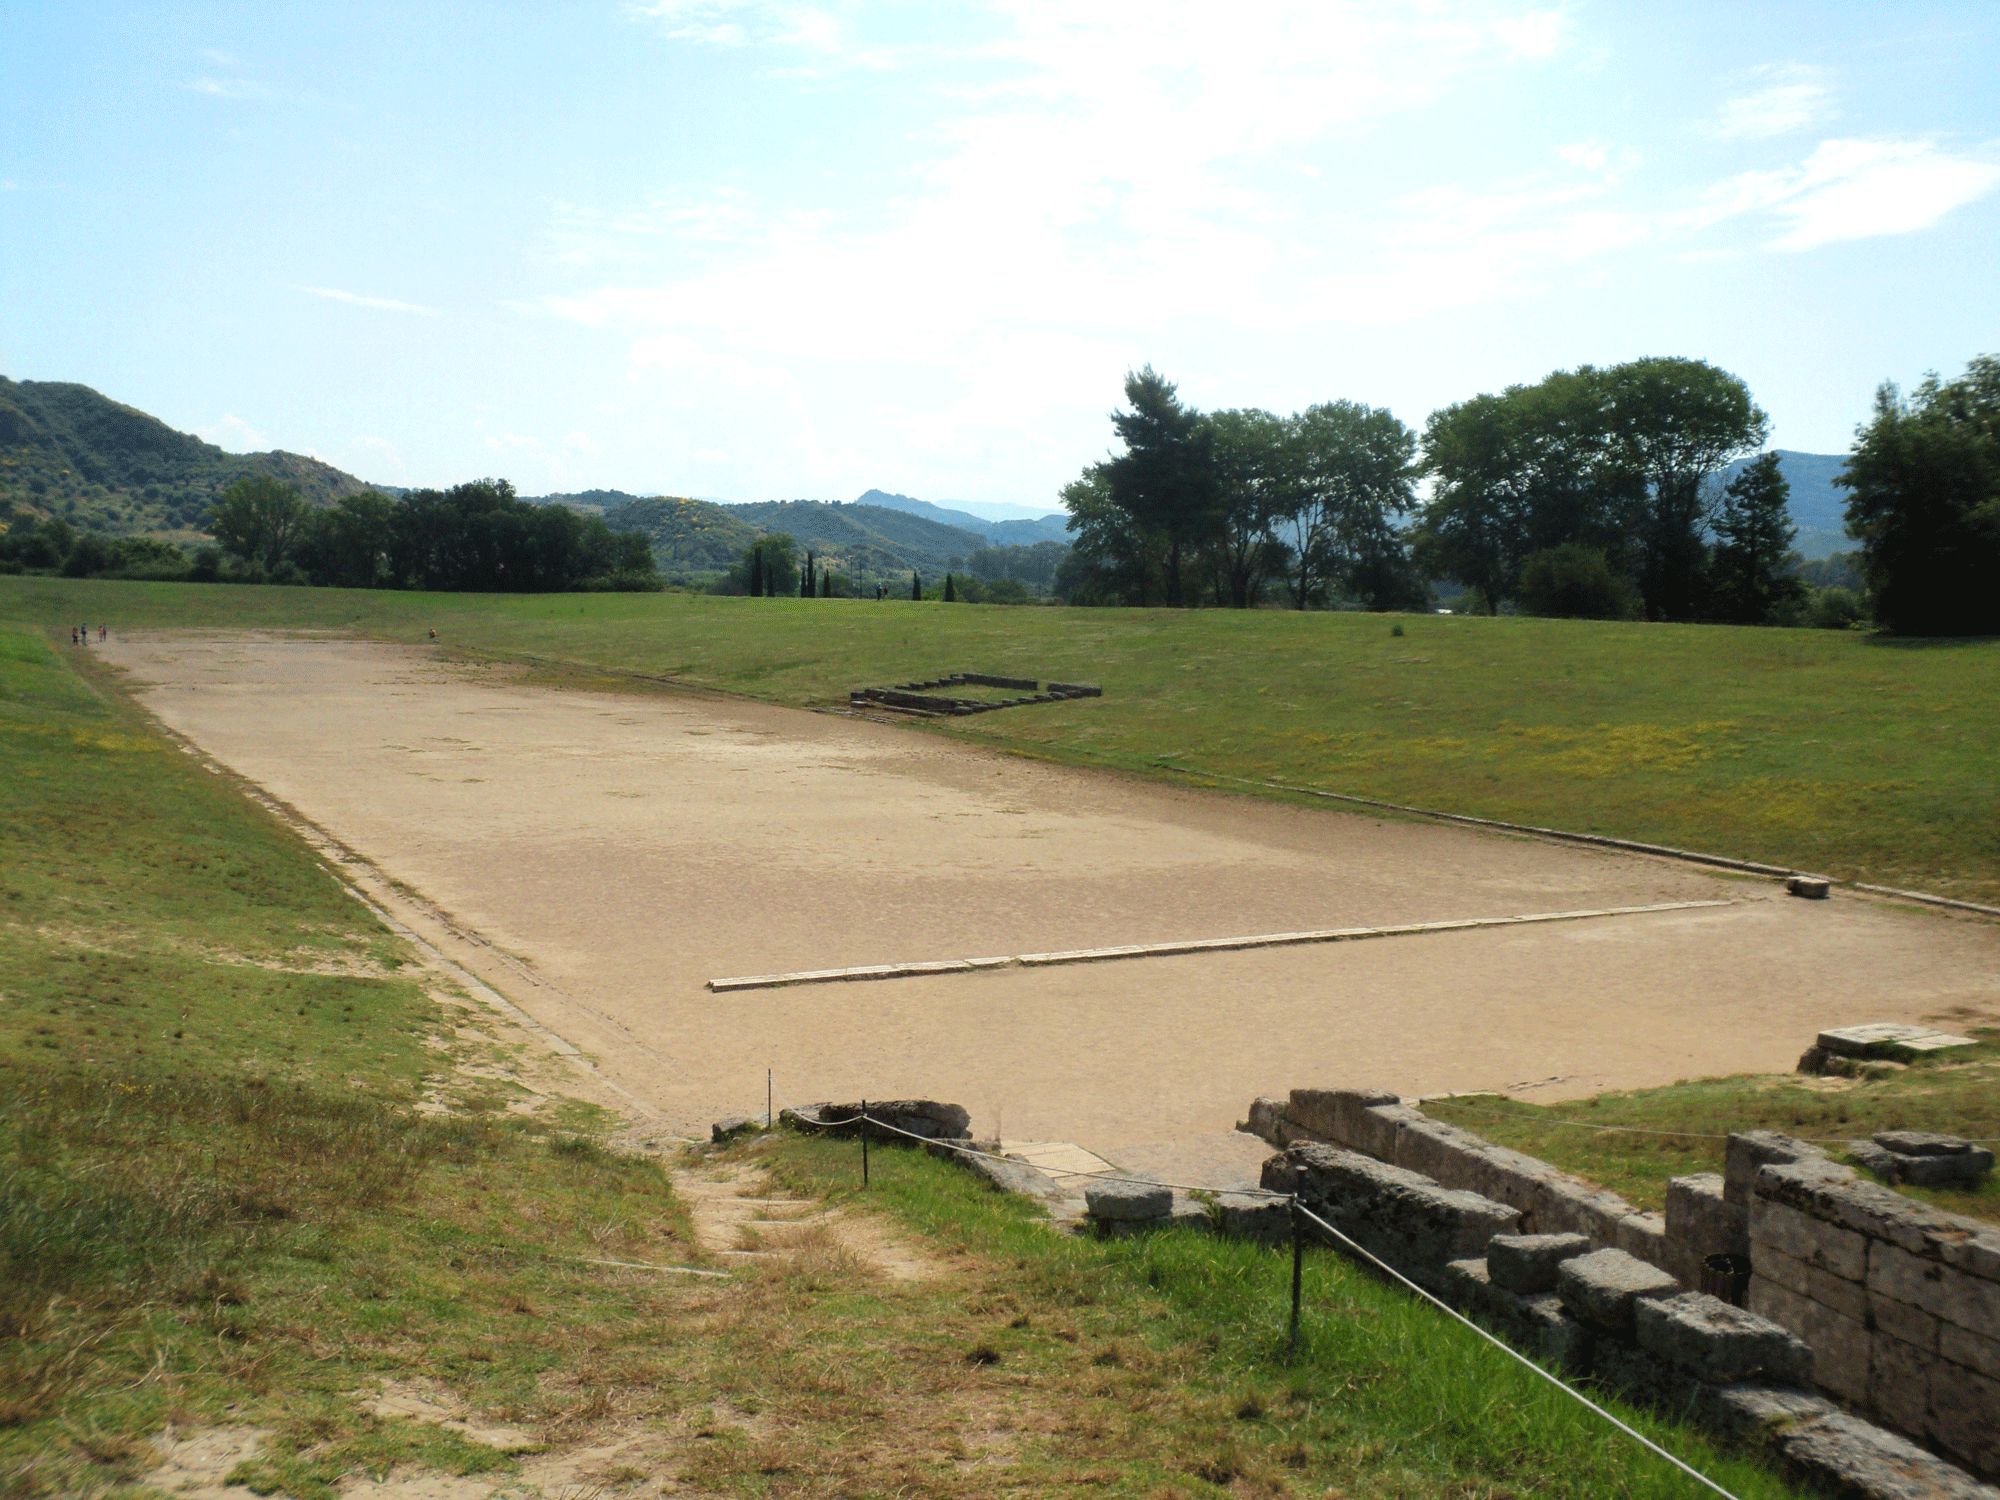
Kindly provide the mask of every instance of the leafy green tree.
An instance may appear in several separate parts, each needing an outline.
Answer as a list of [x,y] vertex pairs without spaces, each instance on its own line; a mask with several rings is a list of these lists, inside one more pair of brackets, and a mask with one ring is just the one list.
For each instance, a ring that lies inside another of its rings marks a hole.
[[1944,383],[1933,373],[1904,401],[1892,384],[1880,387],[1872,421],[1858,430],[1855,447],[1837,484],[1848,489],[1847,532],[1860,543],[1877,619],[1894,632],[1913,635],[2000,634],[2000,408],[2000,358],[1979,355],[1960,378]]
[[1326,600],[1332,591],[1354,584],[1362,562],[1369,562],[1377,586],[1384,584],[1402,547],[1391,520],[1413,509],[1416,436],[1388,411],[1344,400],[1315,405],[1293,419],[1287,482],[1274,524],[1288,557],[1287,586],[1296,609]]
[[1068,603],[1082,605],[1122,604],[1139,607],[1156,601],[1153,583],[1165,573],[1165,538],[1139,524],[1112,500],[1105,464],[1090,466],[1061,491],[1062,502],[1071,515],[1068,529],[1076,538],[1051,578],[1051,592]]
[[307,517],[307,508],[296,489],[264,474],[238,478],[223,491],[210,515],[210,530],[226,550],[248,562],[259,564],[267,571],[276,570],[299,535]]
[[296,546],[299,562],[314,582],[324,585],[357,588],[377,587],[388,580],[389,559],[395,533],[397,501],[378,492],[372,491],[348,497],[310,515]]
[[78,537],[63,561],[62,570],[64,576],[74,578],[90,577],[111,570],[114,561],[110,545],[99,534],[86,532]]
[[756,538],[745,551],[742,559],[731,571],[731,579],[740,579],[752,597],[784,597],[797,592],[800,574],[797,542],[785,533],[767,533]]
[[1220,523],[1205,552],[1217,603],[1240,609],[1252,606],[1263,593],[1266,578],[1283,572],[1288,554],[1272,532],[1276,521],[1295,506],[1298,487],[1292,424],[1268,412],[1251,409],[1212,412],[1203,419],[1211,434],[1220,499]]
[[1734,459],[1761,446],[1768,432],[1768,418],[1754,403],[1744,381],[1697,359],[1648,357],[1596,372],[1603,385],[1610,424],[1608,455],[1611,472],[1637,481],[1645,498],[1639,530],[1639,581],[1650,619],[1688,619],[1699,611],[1707,551],[1703,535],[1711,519],[1713,478]]
[[1772,622],[1795,612],[1806,596],[1806,585],[1793,571],[1792,543],[1797,533],[1788,512],[1790,489],[1775,453],[1766,453],[1747,465],[1727,487],[1712,524],[1718,540],[1710,565],[1711,606],[1716,618],[1734,623],[1753,624]]
[[1640,603],[1633,585],[1610,566],[1604,551],[1577,543],[1568,543],[1531,554],[1522,564],[1519,587],[1520,603],[1528,613],[1552,617],[1613,619],[1630,618],[1640,614]]
[[1653,357],[1603,369],[1585,366],[1434,412],[1426,426],[1423,467],[1435,483],[1412,543],[1427,572],[1455,577],[1484,597],[1490,610],[1513,588],[1526,557],[1573,543],[1605,554],[1607,568],[1636,577],[1652,618],[1690,618],[1701,604],[1714,476],[1735,457],[1761,445],[1768,423],[1741,380],[1700,360]]
[[1221,500],[1213,449],[1214,437],[1198,412],[1181,404],[1176,386],[1147,366],[1126,376],[1124,391],[1131,410],[1112,413],[1112,423],[1126,450],[1101,466],[1111,501],[1143,532],[1156,533],[1164,542],[1163,591],[1168,608],[1183,604],[1182,562],[1186,552],[1212,539],[1221,527]]

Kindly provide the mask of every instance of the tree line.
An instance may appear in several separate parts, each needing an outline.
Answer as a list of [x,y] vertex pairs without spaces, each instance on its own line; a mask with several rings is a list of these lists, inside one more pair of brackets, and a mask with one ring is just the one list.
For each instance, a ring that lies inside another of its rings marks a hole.
[[172,543],[136,538],[109,540],[91,533],[78,534],[59,520],[11,528],[0,544],[0,563],[85,576],[101,574],[369,588],[409,588],[443,591],[544,592],[584,588],[646,589],[659,587],[649,544],[643,534],[614,535],[599,517],[523,501],[505,480],[483,479],[443,490],[421,489],[395,498],[372,490],[319,508],[308,504],[294,487],[267,476],[245,476],[227,486],[206,519],[219,547],[202,549],[191,559]]
[[[1460,609],[1676,621],[1849,624],[1865,606],[1843,587],[1820,584],[1793,551],[1788,485],[1775,454],[1760,453],[1770,426],[1742,379],[1699,360],[1651,357],[1602,368],[1585,366],[1434,411],[1419,435],[1385,409],[1336,400],[1287,416],[1256,410],[1196,411],[1150,366],[1126,377],[1126,408],[1111,415],[1122,448],[1062,491],[1077,541],[1058,573],[1056,592],[1073,604],[1427,608],[1435,585],[1456,586]],[[1907,400],[1885,386],[1838,483],[1848,488],[1847,528],[1860,544],[1859,569],[1878,620],[1896,631],[1951,634],[2000,628],[2000,362],[1982,356],[1955,382],[1931,377]],[[1726,485],[1723,472],[1748,457]]]

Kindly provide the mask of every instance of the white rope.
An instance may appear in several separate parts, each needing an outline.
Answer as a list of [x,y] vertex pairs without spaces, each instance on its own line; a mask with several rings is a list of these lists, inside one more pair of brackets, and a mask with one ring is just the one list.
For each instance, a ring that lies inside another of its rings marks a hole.
[[1477,1325],[1305,1207],[1294,1198],[1296,1210],[1320,1226],[1338,1242],[1367,1261],[1535,1374],[1667,1461],[1725,1500],[1737,1500],[1736,1496],[1712,1480],[1486,1330]]
[[[1298,1201],[1297,1196],[1258,1188],[1249,1192],[1268,1199],[1289,1199],[1298,1212],[1320,1226],[1339,1243],[1361,1257],[1532,1372],[1725,1500],[1739,1498],[1569,1385],[1492,1334],[1483,1329],[1344,1234]],[[807,1121],[792,1109],[793,1118],[822,1129],[851,1124],[864,1123],[925,1144],[937,1146],[966,1155],[988,1155],[956,1143],[918,1135],[863,1112],[845,1121]],[[1058,1172],[1062,1175],[1098,1177],[1123,1176],[1115,1173]],[[1176,1184],[1158,1183],[1169,1188]]]

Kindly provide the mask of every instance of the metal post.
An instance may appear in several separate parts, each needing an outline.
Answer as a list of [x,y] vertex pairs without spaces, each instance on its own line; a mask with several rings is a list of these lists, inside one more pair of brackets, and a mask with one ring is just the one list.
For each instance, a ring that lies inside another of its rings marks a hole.
[[772,1104],[773,1096],[772,1070],[767,1067],[767,1129],[771,1129],[774,1124],[774,1116]]
[[1288,1203],[1293,1242],[1293,1257],[1289,1338],[1291,1348],[1295,1351],[1299,1345],[1302,1286],[1302,1270],[1304,1239],[1304,1222],[1296,1197]]
[[860,1127],[862,1146],[862,1160],[864,1188],[869,1185],[868,1113],[865,1098],[861,1103],[861,1122]]

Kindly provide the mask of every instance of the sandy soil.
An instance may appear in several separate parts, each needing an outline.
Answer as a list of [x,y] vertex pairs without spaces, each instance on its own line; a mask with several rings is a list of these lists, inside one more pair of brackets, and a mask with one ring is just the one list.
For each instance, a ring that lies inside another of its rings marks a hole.
[[[1717,1073],[1788,1069],[1819,1027],[1877,1020],[2000,1018],[2000,925],[1898,909],[1841,894],[1821,904],[1671,862],[1130,781],[962,747],[897,726],[713,699],[548,689],[398,647],[347,641],[208,636],[118,639],[98,649],[132,673],[145,703],[176,731],[338,840],[409,925],[599,1066],[601,1078],[691,1134],[722,1114],[762,1112],[769,1065],[780,1102],[925,1094],[966,1104],[979,1134],[1057,1140],[1158,1163],[1209,1150],[1233,1162],[1225,1133],[1254,1095],[1306,1084],[1353,1083],[1419,1093],[1498,1087],[1541,1100]],[[1729,907],[1528,928],[715,996],[702,987],[713,976],[1718,897]],[[1091,713],[1088,701],[1020,712]]]

